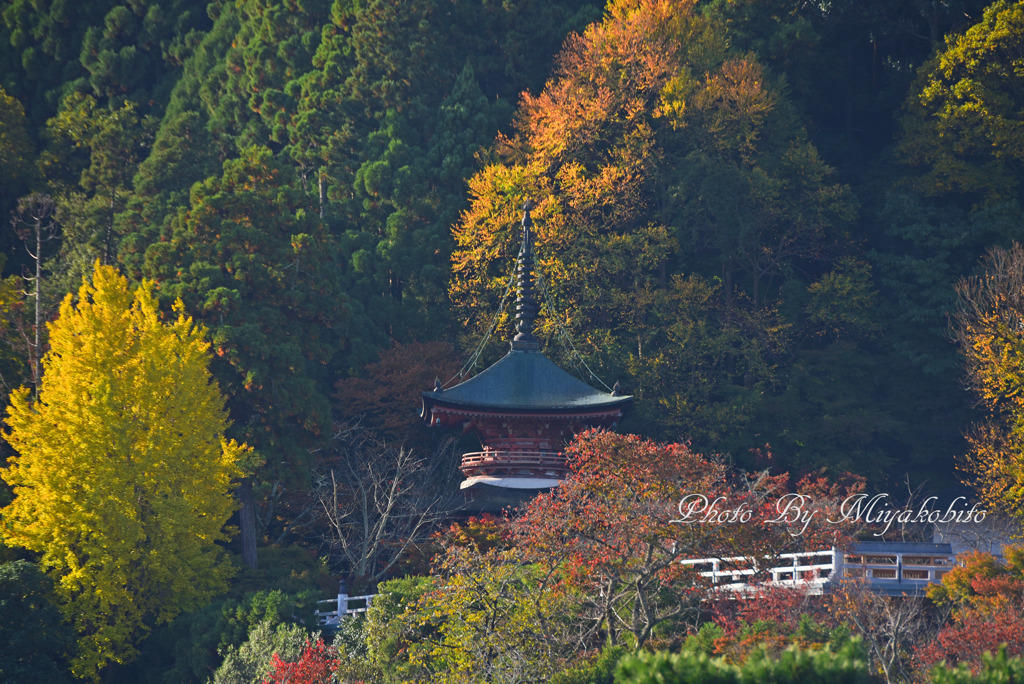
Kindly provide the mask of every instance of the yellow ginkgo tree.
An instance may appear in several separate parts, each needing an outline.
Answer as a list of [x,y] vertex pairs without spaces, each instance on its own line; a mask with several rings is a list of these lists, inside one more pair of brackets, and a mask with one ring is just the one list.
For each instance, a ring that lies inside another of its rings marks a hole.
[[79,648],[72,670],[81,678],[96,679],[105,664],[131,659],[135,644],[152,626],[203,603],[225,589],[233,569],[218,544],[230,536],[225,525],[236,507],[230,492],[247,448],[224,438],[228,422],[223,399],[208,370],[209,348],[202,329],[180,313],[174,322],[163,323],[149,282],[133,290],[115,268],[97,264],[91,280],[63,301],[58,318],[50,327],[50,349],[43,360],[43,378],[36,401],[25,388],[12,393],[6,438],[17,453],[0,475],[14,488],[15,500],[1,512],[3,542],[38,552],[40,565],[55,578],[64,612],[79,633]]

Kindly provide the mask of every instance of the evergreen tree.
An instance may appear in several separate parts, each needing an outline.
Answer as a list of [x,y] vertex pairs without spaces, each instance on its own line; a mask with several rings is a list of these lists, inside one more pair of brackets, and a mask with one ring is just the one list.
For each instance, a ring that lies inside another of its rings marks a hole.
[[133,278],[141,277],[145,249],[169,231],[169,223],[179,209],[187,206],[191,186],[218,173],[223,162],[234,148],[230,141],[214,136],[210,131],[210,115],[220,98],[220,90],[225,78],[224,55],[229,48],[239,25],[238,15],[232,3],[211,6],[209,10],[214,20],[213,26],[199,38],[183,63],[181,76],[175,84],[165,114],[156,131],[151,152],[140,164],[133,180],[133,192],[115,222],[120,236],[119,258]]
[[[288,165],[275,158],[267,148],[254,147],[224,164],[223,173],[193,187],[189,208],[180,210],[169,224],[165,240],[151,244],[144,254],[143,273],[159,282],[163,296],[182,299],[186,310],[210,328],[215,354],[213,371],[226,392],[237,435],[249,442],[269,463],[258,475],[268,492],[282,488],[304,491],[308,476],[308,450],[330,433],[328,392],[337,373],[331,364],[336,358],[367,356],[366,341],[359,333],[361,308],[344,294],[334,259],[334,246],[320,222],[311,215]],[[254,500],[247,484],[243,489],[243,534],[247,563],[255,565]],[[262,518],[279,532],[277,514],[289,521],[289,512],[267,510]]]
[[24,109],[19,101],[10,95],[0,85],[0,210],[6,216],[16,199],[31,183],[34,176],[33,165],[35,154],[28,132]]
[[115,109],[130,101],[141,103],[144,111],[161,111],[179,74],[181,55],[196,31],[207,28],[209,21],[205,10],[206,4],[190,0],[157,0],[151,3],[123,2],[113,5],[104,15],[89,17],[94,22],[83,33],[79,61],[88,75],[76,86],[81,90],[86,90]]
[[214,369],[226,390],[237,428],[266,448],[279,448],[290,439],[282,432],[284,425],[296,423],[314,434],[325,428],[328,413],[321,370],[344,345],[342,329],[350,314],[346,298],[339,292],[336,274],[331,272],[331,245],[321,226],[309,215],[288,168],[276,160],[266,147],[246,150],[242,158],[225,162],[223,176],[212,178],[194,187],[189,209],[176,215],[166,242],[155,243],[146,253],[145,272],[160,283],[163,296],[180,299],[210,330],[216,356]]
[[34,565],[24,560],[0,564],[0,638],[6,646],[0,656],[0,679],[10,682],[62,684],[71,680],[67,672],[69,651],[73,643],[73,636],[54,602],[53,582]]

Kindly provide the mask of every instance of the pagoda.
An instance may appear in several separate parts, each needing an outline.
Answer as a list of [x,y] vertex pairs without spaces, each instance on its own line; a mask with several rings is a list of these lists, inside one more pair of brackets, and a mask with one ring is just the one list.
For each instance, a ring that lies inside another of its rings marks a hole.
[[566,460],[561,451],[575,434],[591,427],[614,428],[632,402],[634,397],[620,394],[617,382],[611,392],[600,391],[571,375],[545,357],[533,332],[539,308],[534,287],[534,260],[530,202],[523,206],[522,243],[517,262],[517,293],[515,309],[515,335],[509,352],[493,365],[468,380],[445,390],[438,381],[433,391],[422,392],[422,416],[432,426],[461,429],[464,433],[476,432],[483,450],[462,454],[463,489],[481,493],[500,489],[521,491],[523,495],[559,485],[568,472]]

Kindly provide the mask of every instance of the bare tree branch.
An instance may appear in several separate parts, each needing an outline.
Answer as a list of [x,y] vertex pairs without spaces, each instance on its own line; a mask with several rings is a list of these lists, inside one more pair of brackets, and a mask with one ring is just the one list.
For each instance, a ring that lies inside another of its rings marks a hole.
[[17,210],[12,214],[11,223],[20,238],[24,241],[27,252],[35,264],[35,276],[24,276],[25,281],[33,287],[33,292],[25,294],[33,297],[35,306],[34,340],[29,343],[30,353],[30,366],[35,395],[38,396],[40,377],[39,364],[42,354],[42,302],[41,289],[42,281],[43,243],[56,239],[58,232],[58,225],[55,219],[56,203],[48,194],[33,193],[18,200]]
[[457,507],[459,500],[457,460],[450,441],[431,456],[419,456],[407,448],[389,445],[381,436],[367,429],[356,426],[338,426],[332,440],[322,451],[324,466],[314,474],[312,496],[315,508],[316,526],[323,530],[322,542],[330,551],[332,561],[345,567],[351,579],[373,585],[385,577],[416,547],[426,542]]

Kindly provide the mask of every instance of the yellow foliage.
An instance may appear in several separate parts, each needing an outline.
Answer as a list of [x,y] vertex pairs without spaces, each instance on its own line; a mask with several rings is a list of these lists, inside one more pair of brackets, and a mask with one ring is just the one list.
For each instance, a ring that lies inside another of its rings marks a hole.
[[1003,202],[1018,196],[1020,191],[1019,168],[1024,151],[1019,84],[1021,39],[1024,34],[1024,3],[999,0],[986,8],[982,19],[963,34],[947,36],[944,47],[921,68],[902,120],[903,134],[898,150],[903,160],[922,171],[913,184],[924,195],[965,194],[977,200]]
[[434,588],[409,607],[398,619],[420,637],[408,646],[409,663],[421,674],[418,680],[447,684],[466,684],[483,681],[493,681],[499,676],[518,671],[552,676],[558,667],[548,632],[553,626],[552,616],[565,609],[537,567],[523,564],[520,551],[512,549],[481,552],[474,547],[447,547],[439,572],[433,577]]
[[1018,517],[1024,516],[1024,324],[1024,247],[1016,243],[1008,249],[994,248],[985,256],[985,275],[964,279],[957,284],[958,305],[952,316],[953,332],[966,361],[968,385],[977,395],[987,414],[986,420],[975,427],[968,436],[971,450],[964,460],[964,468],[970,475],[984,502]]
[[1,475],[13,488],[16,498],[2,513],[4,542],[39,552],[41,565],[56,578],[64,611],[81,637],[73,670],[78,676],[95,679],[104,665],[132,657],[134,644],[152,624],[164,622],[224,591],[232,570],[216,543],[229,538],[224,526],[236,506],[229,492],[247,448],[223,437],[228,424],[223,400],[207,369],[209,345],[191,319],[181,315],[172,323],[162,324],[150,283],[133,290],[114,268],[97,264],[91,284],[84,283],[76,299],[68,294],[50,331],[51,348],[43,360],[44,373],[37,401],[23,388],[14,393],[7,413],[8,441],[17,452]]

